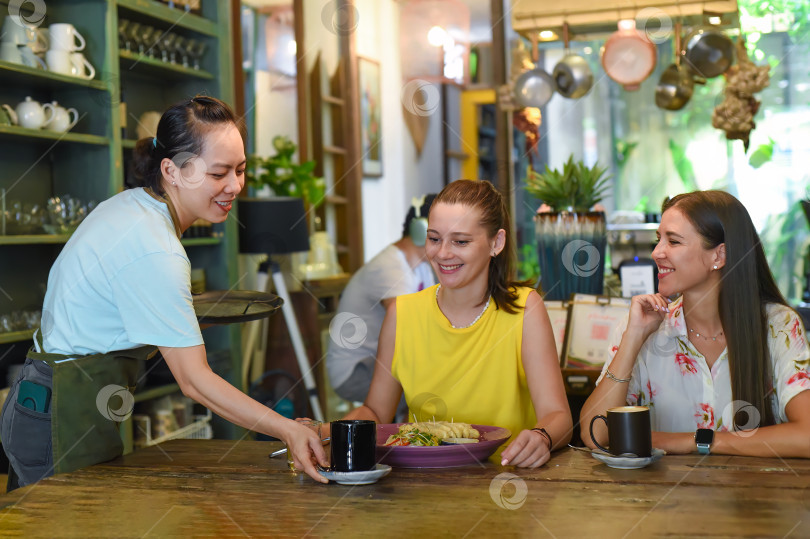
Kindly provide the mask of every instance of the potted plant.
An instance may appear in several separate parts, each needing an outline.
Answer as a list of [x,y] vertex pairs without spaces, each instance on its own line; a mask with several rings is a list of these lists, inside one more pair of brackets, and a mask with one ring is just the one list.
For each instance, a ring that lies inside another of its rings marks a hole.
[[570,156],[561,169],[550,169],[547,165],[542,173],[529,169],[526,181],[526,190],[544,203],[535,218],[541,286],[547,300],[568,300],[572,293],[602,294],[606,243],[606,223],[604,211],[591,211],[602,199],[609,187],[610,176],[606,175],[607,169],[595,165],[590,167]]
[[297,145],[286,136],[276,136],[273,140],[273,144],[276,154],[270,157],[263,157],[255,155],[248,156],[246,174],[248,185],[258,191],[268,186],[272,191],[272,195],[296,197],[303,198],[307,206],[314,208],[322,202],[325,194],[325,183],[323,178],[317,177],[314,173],[316,163],[312,160],[297,164],[293,157],[297,149]]

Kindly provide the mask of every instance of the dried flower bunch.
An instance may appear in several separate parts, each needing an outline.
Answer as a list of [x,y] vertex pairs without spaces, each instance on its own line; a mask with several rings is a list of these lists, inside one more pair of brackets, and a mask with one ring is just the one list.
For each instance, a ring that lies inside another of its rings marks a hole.
[[724,130],[728,139],[738,139],[743,141],[745,150],[748,151],[750,133],[756,125],[753,119],[760,107],[760,101],[754,98],[753,94],[762,90],[769,85],[769,65],[757,66],[749,59],[742,36],[737,42],[737,50],[738,62],[725,73],[726,85],[724,92],[724,101],[714,109],[712,120],[713,127]]

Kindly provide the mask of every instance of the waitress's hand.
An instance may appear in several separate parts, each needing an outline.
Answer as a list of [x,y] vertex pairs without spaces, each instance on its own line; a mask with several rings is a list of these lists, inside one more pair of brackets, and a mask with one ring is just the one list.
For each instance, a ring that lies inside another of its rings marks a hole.
[[547,438],[537,431],[529,430],[523,430],[518,435],[501,454],[501,465],[511,465],[519,467],[536,468],[542,465],[550,459],[550,452]]
[[[327,438],[330,438],[331,432],[331,422],[323,422],[321,426],[321,433],[322,445],[329,443],[322,441]],[[296,418],[295,421],[306,421],[312,419],[304,416],[303,418]]]
[[325,468],[329,466],[321,441],[316,432],[305,426],[289,419],[285,424],[285,431],[280,436],[285,443],[292,458],[296,469],[301,470],[317,481],[323,483],[328,483],[327,479],[318,473],[316,463]]
[[660,294],[635,295],[631,301],[630,313],[628,322],[627,331],[632,331],[638,333],[644,340],[656,330],[669,312],[668,301],[665,297]]

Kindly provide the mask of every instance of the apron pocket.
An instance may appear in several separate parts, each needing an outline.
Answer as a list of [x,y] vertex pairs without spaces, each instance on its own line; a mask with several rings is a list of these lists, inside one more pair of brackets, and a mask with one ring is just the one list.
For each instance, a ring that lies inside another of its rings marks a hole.
[[51,440],[51,414],[33,411],[15,402],[10,423],[10,443],[4,447],[7,452],[23,465],[30,466],[41,466],[50,464],[52,451]]

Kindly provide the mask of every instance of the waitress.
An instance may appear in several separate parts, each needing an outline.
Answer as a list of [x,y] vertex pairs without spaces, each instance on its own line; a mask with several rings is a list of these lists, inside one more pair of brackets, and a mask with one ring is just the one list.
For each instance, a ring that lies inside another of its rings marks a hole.
[[133,153],[136,176],[143,186],[122,192],[99,204],[70,238],[50,271],[40,330],[3,407],[0,437],[10,462],[8,490],[30,484],[55,473],[66,472],[114,458],[123,452],[117,423],[130,414],[140,363],[160,351],[184,394],[239,426],[279,438],[290,447],[297,467],[322,483],[327,481],[316,472],[313,460],[328,465],[319,439],[313,431],[281,416],[245,395],[212,371],[207,363],[204,343],[194,311],[190,289],[190,263],[179,238],[197,218],[217,223],[225,221],[245,181],[244,129],[228,106],[215,98],[199,96],[169,108],[160,119],[156,137],[138,141]]

